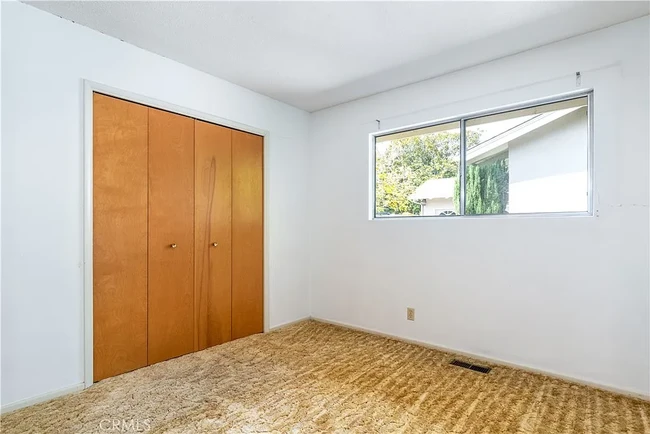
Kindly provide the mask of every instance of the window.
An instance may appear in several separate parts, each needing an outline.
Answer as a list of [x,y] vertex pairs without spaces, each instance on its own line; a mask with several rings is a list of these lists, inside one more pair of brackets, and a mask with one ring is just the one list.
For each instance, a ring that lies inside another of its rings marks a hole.
[[551,99],[535,105],[522,105],[509,109],[486,111],[476,115],[463,116],[452,122],[434,123],[419,127],[374,135],[374,218],[418,216],[490,215],[556,213],[587,213],[591,212],[590,173],[590,92],[576,96]]

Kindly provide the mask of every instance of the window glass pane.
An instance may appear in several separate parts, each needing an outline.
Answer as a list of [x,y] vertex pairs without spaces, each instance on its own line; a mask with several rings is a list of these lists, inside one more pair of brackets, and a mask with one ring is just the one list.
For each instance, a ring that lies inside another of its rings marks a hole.
[[459,214],[459,185],[458,181],[460,140],[459,121],[390,135],[376,137],[375,160],[376,209],[374,214],[378,217],[403,216],[445,216]]
[[472,119],[466,121],[466,215],[588,211],[588,125],[587,96],[576,99]]

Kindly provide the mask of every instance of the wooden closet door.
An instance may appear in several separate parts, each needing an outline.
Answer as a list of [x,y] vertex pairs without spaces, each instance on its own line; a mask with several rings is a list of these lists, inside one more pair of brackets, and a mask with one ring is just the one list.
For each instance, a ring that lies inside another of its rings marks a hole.
[[96,381],[142,367],[147,365],[147,129],[148,107],[95,93],[93,97],[93,374]]
[[194,291],[193,286],[194,266],[193,262],[194,246],[194,119],[160,110],[149,108],[149,233],[148,256],[148,362],[151,364],[192,352],[194,348]]
[[234,130],[232,134],[232,298],[232,338],[235,339],[263,332],[264,298],[264,228],[263,207],[264,203],[263,174],[263,137]]
[[200,350],[219,344],[230,341],[231,337],[231,130],[220,126],[196,120],[195,125],[195,281],[195,316],[196,320],[195,349]]

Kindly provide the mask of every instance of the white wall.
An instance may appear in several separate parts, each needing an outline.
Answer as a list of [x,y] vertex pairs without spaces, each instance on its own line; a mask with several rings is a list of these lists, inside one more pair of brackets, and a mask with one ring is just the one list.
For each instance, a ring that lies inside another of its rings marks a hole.
[[[518,364],[650,396],[649,175],[649,21],[646,17],[437,78],[311,114],[310,196],[320,200],[310,202],[312,315],[318,317]],[[568,92],[576,89],[575,72],[582,71],[582,88],[594,87],[595,127],[595,185],[597,217],[552,218],[511,217],[369,220],[369,134],[377,129],[376,119],[387,129]],[[416,307],[416,322],[406,321],[406,306]]]
[[268,213],[270,224],[270,325],[274,326],[309,315],[307,230],[304,204],[308,196],[306,178],[308,113],[299,110],[23,4],[3,1],[2,8],[2,232],[2,405],[76,385],[83,381],[83,249],[82,179],[83,173],[82,142],[82,78],[270,131],[268,172],[270,177]]
[[587,108],[583,107],[512,141],[508,145],[509,173],[509,213],[515,213],[588,211],[588,127]]
[[[1,111],[2,103],[2,57],[0,54],[0,313],[2,310],[2,238],[2,233],[1,229],[2,225],[2,213],[1,211],[2,207],[1,203],[2,191],[2,161],[1,157],[2,151],[2,109]],[[2,370],[2,322],[0,319],[0,374]],[[0,28],[2,21],[2,11],[4,2],[0,1]],[[2,389],[2,375],[0,375],[0,392]],[[0,30],[0,48],[2,45],[2,33]],[[1,404],[1,397],[0,402]]]

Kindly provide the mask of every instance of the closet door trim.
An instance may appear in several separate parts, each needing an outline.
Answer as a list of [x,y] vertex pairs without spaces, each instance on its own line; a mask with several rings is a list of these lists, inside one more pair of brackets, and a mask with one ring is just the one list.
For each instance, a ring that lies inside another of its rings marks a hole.
[[83,210],[84,289],[83,314],[84,342],[83,355],[84,377],[83,388],[90,387],[93,383],[93,131],[93,93],[99,93],[108,96],[194,118],[203,121],[261,136],[263,137],[263,157],[264,171],[263,175],[264,219],[264,332],[269,332],[269,216],[268,209],[269,187],[269,131],[174,104],[88,80],[83,80],[83,159],[84,163],[83,176],[84,193]]

